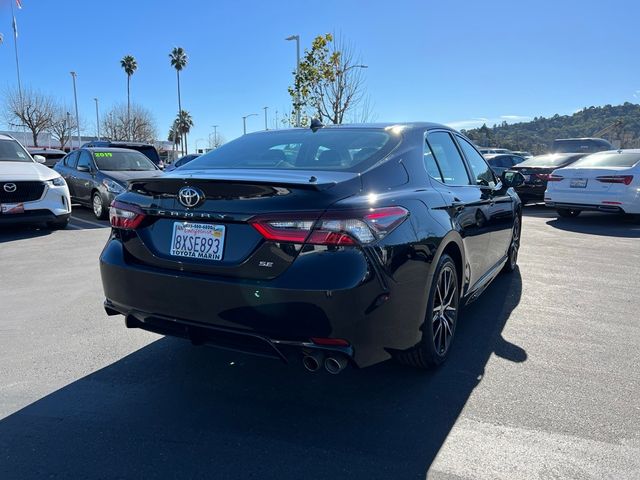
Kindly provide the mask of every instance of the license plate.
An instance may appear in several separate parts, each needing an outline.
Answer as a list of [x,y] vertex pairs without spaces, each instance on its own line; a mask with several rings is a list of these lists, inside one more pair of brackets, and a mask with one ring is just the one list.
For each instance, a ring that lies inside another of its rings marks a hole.
[[570,188],[586,188],[588,179],[572,179],[570,182]]
[[221,225],[181,222],[174,222],[170,253],[173,256],[209,260],[220,261],[223,255],[225,232],[225,226]]
[[17,214],[24,213],[24,206],[21,202],[16,204],[1,204],[0,207],[0,212],[3,214]]

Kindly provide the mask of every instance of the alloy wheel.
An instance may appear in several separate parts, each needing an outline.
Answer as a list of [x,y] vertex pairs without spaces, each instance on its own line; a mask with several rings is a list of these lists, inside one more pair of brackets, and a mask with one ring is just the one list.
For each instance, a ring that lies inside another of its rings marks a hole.
[[448,350],[453,336],[457,314],[458,305],[457,286],[457,281],[455,272],[450,265],[446,265],[440,272],[434,297],[432,316],[432,327],[434,347],[438,355],[444,356]]
[[518,257],[519,245],[520,241],[521,221],[520,217],[516,216],[514,223],[513,231],[512,240],[511,246],[509,254],[509,260],[512,268],[515,268],[517,261]]
[[101,218],[103,209],[103,203],[101,198],[99,194],[95,194],[93,197],[93,208],[94,214],[97,218]]

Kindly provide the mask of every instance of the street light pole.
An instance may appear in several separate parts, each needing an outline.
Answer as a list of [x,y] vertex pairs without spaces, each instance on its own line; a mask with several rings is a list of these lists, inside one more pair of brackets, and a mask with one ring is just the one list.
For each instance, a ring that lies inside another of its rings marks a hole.
[[265,106],[264,108],[263,106],[264,114],[265,130],[269,130],[268,127],[268,120],[267,111],[269,107]]
[[81,144],[80,127],[79,123],[78,104],[77,100],[76,79],[77,74],[75,71],[71,71],[70,73],[72,77],[74,94],[75,108],[76,120],[77,128],[78,148],[80,148]]
[[213,148],[217,148],[218,146],[217,128],[220,125],[213,125],[212,127],[214,130],[214,143]]
[[292,35],[284,39],[288,41],[295,40],[296,42],[296,82],[294,82],[296,89],[296,127],[300,127],[300,94],[299,89],[297,84],[297,80],[299,76],[300,70],[300,35]]
[[256,116],[259,114],[255,113],[253,113],[242,117],[243,121],[243,134],[247,135],[246,134],[246,119],[252,116]]
[[100,132],[99,119],[99,115],[98,98],[94,98],[95,103],[96,115],[97,136],[97,140],[100,141]]

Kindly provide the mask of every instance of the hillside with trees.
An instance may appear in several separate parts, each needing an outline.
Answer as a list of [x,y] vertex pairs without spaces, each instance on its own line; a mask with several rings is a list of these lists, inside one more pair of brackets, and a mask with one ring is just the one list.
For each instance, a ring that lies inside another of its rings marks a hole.
[[529,151],[535,154],[546,153],[553,139],[576,137],[598,137],[608,139],[615,147],[626,148],[640,148],[640,105],[627,102],[618,106],[607,105],[600,107],[586,107],[572,115],[555,115],[549,118],[541,117],[535,117],[533,121],[513,124],[502,123],[489,128],[486,124],[479,128],[461,131],[479,146],[490,146]]

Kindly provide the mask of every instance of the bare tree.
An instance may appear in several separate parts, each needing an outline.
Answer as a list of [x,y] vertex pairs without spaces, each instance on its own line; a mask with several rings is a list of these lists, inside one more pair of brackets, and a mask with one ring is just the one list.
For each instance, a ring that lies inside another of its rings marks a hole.
[[319,115],[334,124],[342,124],[347,113],[356,110],[364,98],[365,88],[363,70],[364,66],[359,56],[356,52],[352,44],[348,43],[342,38],[337,38],[333,43],[333,52],[337,53],[337,61],[334,67],[334,74],[328,79],[320,83],[320,93],[317,106]]
[[130,139],[127,124],[127,105],[116,105],[102,116],[102,127],[105,137],[115,140],[128,140],[148,142],[153,142],[157,137],[157,132],[156,123],[150,111],[138,104],[132,103],[130,115]]
[[8,123],[16,125],[23,125],[31,131],[33,140],[33,145],[38,147],[38,135],[52,127],[56,108],[55,103],[52,97],[30,88],[27,88],[22,90],[22,98],[16,88],[7,91],[5,103],[6,119]]
[[226,143],[226,141],[225,137],[221,134],[216,132],[214,135],[213,133],[209,135],[209,148],[211,149],[215,149]]
[[369,95],[365,95],[355,108],[350,109],[348,122],[353,123],[366,123],[375,122],[377,119],[377,115],[374,111],[374,105],[373,105]]
[[77,126],[76,121],[74,116],[69,114],[69,109],[61,106],[57,106],[55,111],[52,125],[49,129],[54,140],[55,140],[60,144],[60,148],[63,149],[71,137]]

